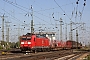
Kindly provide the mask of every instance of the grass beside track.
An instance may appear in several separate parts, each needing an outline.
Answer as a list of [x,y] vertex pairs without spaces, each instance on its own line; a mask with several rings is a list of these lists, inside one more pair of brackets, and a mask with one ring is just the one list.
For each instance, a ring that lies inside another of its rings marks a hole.
[[82,60],[90,60],[90,54],[86,56],[85,59]]

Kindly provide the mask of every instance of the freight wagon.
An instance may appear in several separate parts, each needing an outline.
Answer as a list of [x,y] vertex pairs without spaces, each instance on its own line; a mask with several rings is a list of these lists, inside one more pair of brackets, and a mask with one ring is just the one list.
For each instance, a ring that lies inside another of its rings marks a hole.
[[75,41],[69,40],[67,41],[66,42],[66,49],[76,49],[76,48],[80,49],[82,46],[82,44]]

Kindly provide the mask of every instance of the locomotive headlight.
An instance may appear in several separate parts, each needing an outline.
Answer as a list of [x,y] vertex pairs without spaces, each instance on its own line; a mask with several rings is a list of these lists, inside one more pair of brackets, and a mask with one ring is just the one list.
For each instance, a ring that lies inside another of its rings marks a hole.
[[24,42],[21,42],[21,44],[24,44]]
[[28,44],[31,44],[31,42],[28,42]]

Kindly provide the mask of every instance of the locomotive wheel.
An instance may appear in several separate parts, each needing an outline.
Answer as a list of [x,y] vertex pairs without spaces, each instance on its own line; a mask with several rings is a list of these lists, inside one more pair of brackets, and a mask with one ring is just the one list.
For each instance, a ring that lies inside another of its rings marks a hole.
[[33,50],[32,49],[33,53],[37,53],[37,50]]
[[48,47],[47,51],[50,52],[50,49]]
[[46,52],[48,50],[44,49],[43,48],[43,52]]

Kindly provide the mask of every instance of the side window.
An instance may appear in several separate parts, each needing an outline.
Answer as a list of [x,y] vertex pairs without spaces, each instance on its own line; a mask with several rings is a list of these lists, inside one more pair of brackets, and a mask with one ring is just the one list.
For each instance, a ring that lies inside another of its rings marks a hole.
[[35,43],[35,39],[34,37],[34,41]]

